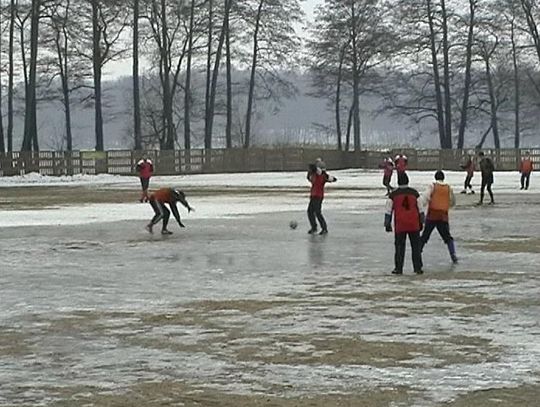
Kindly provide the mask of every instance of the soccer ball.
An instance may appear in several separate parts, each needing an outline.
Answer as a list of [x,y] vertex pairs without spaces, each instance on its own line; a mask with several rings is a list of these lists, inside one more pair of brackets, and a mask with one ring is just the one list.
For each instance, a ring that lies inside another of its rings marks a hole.
[[298,224],[296,221],[292,221],[289,223],[289,227],[294,230],[295,229],[297,228]]

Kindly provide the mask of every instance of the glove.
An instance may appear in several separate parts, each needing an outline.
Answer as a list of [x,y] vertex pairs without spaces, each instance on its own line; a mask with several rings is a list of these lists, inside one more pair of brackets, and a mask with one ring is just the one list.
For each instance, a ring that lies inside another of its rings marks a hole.
[[390,233],[391,232],[393,231],[392,226],[390,224],[386,224],[388,225],[385,225],[385,231]]

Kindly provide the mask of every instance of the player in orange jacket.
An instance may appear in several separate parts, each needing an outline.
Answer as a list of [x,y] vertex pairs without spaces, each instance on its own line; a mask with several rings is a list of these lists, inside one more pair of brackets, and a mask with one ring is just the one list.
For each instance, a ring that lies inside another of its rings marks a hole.
[[[162,231],[160,232],[164,235],[168,235],[173,234],[167,228],[168,223],[170,216],[170,212],[172,211],[173,215],[181,228],[186,227],[181,221],[179,213],[175,203],[180,202],[190,213],[193,209],[188,203],[183,192],[181,191],[170,188],[163,188],[156,191],[149,196],[149,202],[155,212],[154,216],[146,228],[150,233],[153,233],[153,226],[157,224],[161,220],[163,220]],[[170,211],[166,206],[167,203],[172,210]]]
[[435,174],[435,182],[431,184],[426,192],[422,195],[423,207],[427,208],[427,212],[425,226],[421,238],[422,249],[427,244],[432,232],[436,228],[447,247],[453,263],[458,263],[455,247],[454,240],[450,233],[449,220],[449,209],[455,205],[455,196],[451,186],[444,182],[445,176],[443,172],[439,170]]
[[526,190],[529,188],[530,176],[533,170],[533,163],[529,152],[527,151],[522,159],[520,163],[519,171],[521,174],[521,190],[525,189]]

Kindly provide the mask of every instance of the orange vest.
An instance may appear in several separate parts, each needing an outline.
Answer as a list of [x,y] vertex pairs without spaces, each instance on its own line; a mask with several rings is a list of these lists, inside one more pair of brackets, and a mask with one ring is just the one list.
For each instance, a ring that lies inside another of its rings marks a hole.
[[433,189],[430,199],[428,212],[427,219],[434,221],[448,221],[448,213],[450,206],[450,185],[435,183]]

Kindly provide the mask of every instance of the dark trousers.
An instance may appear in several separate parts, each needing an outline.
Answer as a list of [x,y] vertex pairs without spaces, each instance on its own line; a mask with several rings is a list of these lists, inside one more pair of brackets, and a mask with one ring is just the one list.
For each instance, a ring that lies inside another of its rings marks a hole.
[[423,232],[421,237],[422,247],[429,241],[432,231],[436,228],[444,242],[446,244],[450,243],[453,239],[450,233],[449,223],[444,221],[434,221],[426,220]]
[[466,177],[464,184],[464,189],[466,190],[468,188],[472,190],[471,179],[472,181],[473,176],[472,174],[468,174]]
[[490,196],[491,202],[494,202],[493,192],[492,191],[491,186],[493,182],[493,177],[482,177],[481,189],[480,196],[480,202],[483,202],[485,189],[487,189],[488,192]]
[[312,230],[316,230],[317,226],[316,219],[318,220],[322,230],[327,230],[327,224],[322,214],[322,206],[323,198],[311,197],[310,200],[307,211],[309,221]]
[[162,230],[166,230],[170,216],[170,210],[166,207],[164,203],[158,202],[154,200],[150,200],[150,203],[155,213],[154,217],[152,218],[151,223],[153,225],[157,224],[162,218],[163,220]]
[[414,271],[421,271],[423,264],[422,265],[421,247],[420,232],[406,232],[402,233],[395,233],[395,270],[402,273],[403,269],[406,247],[406,240],[408,235],[410,241],[412,253],[412,259]]
[[530,176],[532,174],[528,173],[522,173],[521,178],[521,188],[527,189],[529,188]]
[[387,188],[387,192],[390,193],[393,189],[390,184],[391,180],[391,176],[384,176],[383,179],[383,185]]

